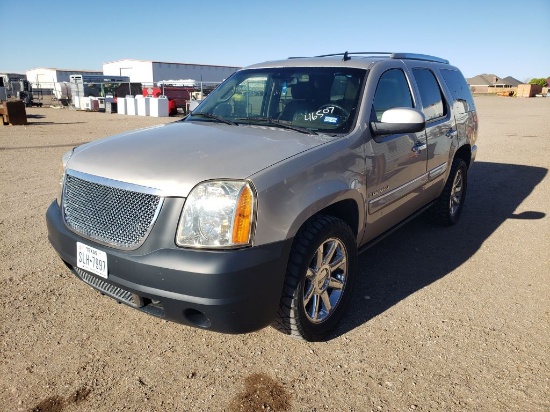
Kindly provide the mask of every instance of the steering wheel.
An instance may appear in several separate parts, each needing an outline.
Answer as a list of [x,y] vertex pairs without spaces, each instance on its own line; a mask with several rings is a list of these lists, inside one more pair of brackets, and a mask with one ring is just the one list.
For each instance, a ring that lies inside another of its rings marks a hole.
[[349,117],[350,113],[344,108],[343,107],[336,104],[330,103],[326,103],[328,104],[323,104],[323,105],[319,107],[317,111],[323,110],[323,109],[327,108],[331,108],[338,109],[344,116],[345,117]]

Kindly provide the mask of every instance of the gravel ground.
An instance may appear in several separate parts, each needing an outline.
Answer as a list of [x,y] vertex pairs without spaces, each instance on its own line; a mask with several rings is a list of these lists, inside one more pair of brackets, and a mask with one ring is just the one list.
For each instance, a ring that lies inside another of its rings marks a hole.
[[187,327],[150,317],[98,294],[69,273],[48,243],[44,214],[57,192],[61,155],[72,146],[126,130],[175,121],[171,118],[147,118],[46,108],[27,108],[29,126],[0,126],[0,326],[1,348],[0,373],[0,410],[11,411],[373,411],[550,411],[550,332],[549,231],[550,99],[526,99],[483,96],[476,98],[480,120],[479,155],[470,172],[468,199],[460,223],[452,228],[435,227],[421,216],[359,257],[360,275],[348,315],[333,338],[323,343],[301,343],[268,328],[248,335],[224,335]]

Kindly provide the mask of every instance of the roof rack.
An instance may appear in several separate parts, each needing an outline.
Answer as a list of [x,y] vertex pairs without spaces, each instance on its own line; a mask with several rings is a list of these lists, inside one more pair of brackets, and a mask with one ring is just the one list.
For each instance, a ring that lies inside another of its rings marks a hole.
[[390,57],[393,59],[402,59],[421,60],[441,63],[445,64],[449,64],[448,60],[433,56],[429,55],[409,53],[392,53]]
[[328,54],[316,56],[314,57],[326,57],[339,56],[343,56],[343,60],[346,61],[351,59],[350,55],[385,55],[390,56],[392,52],[351,52],[345,51],[347,52],[341,53]]
[[[435,62],[446,64],[450,64],[448,60],[433,56],[429,55],[410,53],[381,52],[347,52],[342,53],[337,53],[321,55],[314,57],[324,57],[343,56],[344,61],[350,60],[352,55],[360,55],[387,56],[393,59],[404,59],[419,60]],[[300,58],[298,57],[291,57],[294,58]]]

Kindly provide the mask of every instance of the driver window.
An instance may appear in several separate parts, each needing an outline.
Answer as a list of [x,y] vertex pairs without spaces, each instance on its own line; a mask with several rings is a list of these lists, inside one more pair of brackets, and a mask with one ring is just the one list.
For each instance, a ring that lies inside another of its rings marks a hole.
[[380,121],[383,113],[384,112],[389,109],[397,107],[406,107],[413,108],[413,103],[409,86],[406,77],[402,70],[398,69],[391,69],[382,74],[379,80],[375,94],[373,104],[373,111],[377,122]]

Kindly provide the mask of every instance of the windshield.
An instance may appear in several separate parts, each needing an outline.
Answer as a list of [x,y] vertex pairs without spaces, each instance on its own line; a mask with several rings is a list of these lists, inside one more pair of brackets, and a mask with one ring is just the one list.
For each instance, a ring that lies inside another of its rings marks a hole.
[[239,124],[267,124],[277,127],[284,127],[322,133],[347,133],[353,125],[357,114],[360,94],[365,77],[366,71],[362,69],[322,67],[300,68],[287,68],[250,69],[237,72],[218,87],[192,112],[186,121],[228,121]]

